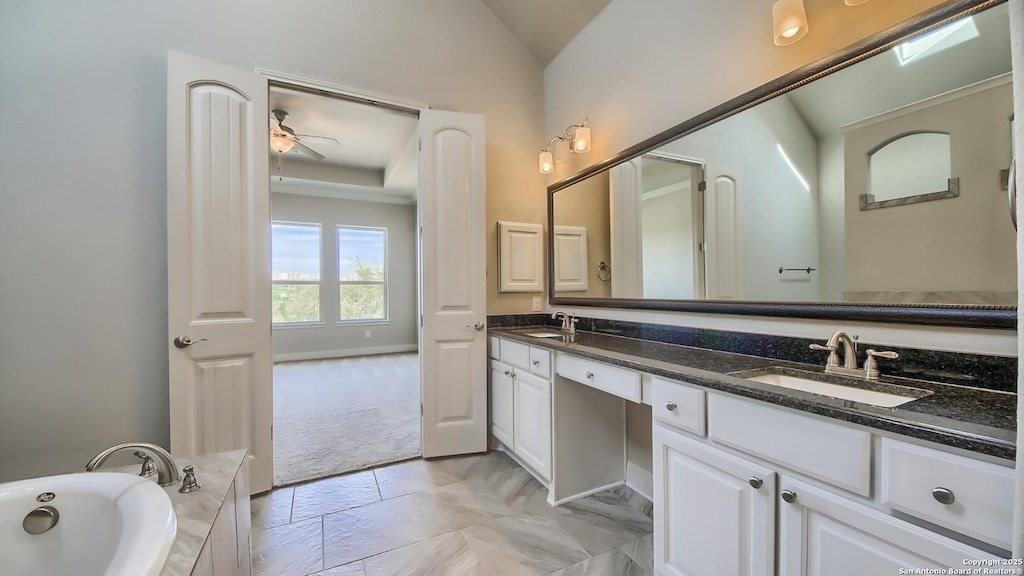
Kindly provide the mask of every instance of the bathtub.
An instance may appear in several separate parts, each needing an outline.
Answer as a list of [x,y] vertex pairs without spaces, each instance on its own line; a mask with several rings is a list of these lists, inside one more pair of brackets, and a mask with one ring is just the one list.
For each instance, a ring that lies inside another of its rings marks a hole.
[[[170,499],[163,489],[151,480],[124,473],[80,473],[37,478],[0,485],[0,571],[5,576],[158,576],[166,560],[176,532],[177,523]],[[31,535],[23,526],[26,515],[42,506],[50,506],[59,513],[58,521],[46,532]]]

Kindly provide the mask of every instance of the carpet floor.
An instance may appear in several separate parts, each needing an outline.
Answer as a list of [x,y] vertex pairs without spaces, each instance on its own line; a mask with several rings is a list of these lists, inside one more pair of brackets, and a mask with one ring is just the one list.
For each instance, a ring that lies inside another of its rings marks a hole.
[[274,486],[284,486],[420,456],[419,382],[417,354],[393,354],[328,360],[279,363],[274,365]]

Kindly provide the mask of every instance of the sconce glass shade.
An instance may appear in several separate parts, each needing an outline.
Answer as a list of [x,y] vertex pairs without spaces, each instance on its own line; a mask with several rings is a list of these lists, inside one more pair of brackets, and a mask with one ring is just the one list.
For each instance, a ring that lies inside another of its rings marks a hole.
[[554,164],[553,154],[547,150],[542,150],[539,156],[539,171],[543,174],[549,174],[553,172]]
[[777,46],[784,46],[794,43],[804,37],[809,29],[803,0],[778,0],[774,5],[772,10],[773,20],[774,42]]
[[592,147],[591,140],[591,131],[589,127],[582,126],[576,129],[572,144],[572,150],[577,153],[585,153],[590,151]]
[[294,142],[288,139],[278,135],[275,135],[271,137],[270,143],[272,148],[279,153],[286,153],[294,147]]
[[870,0],[845,0],[845,4],[848,6],[854,6],[858,5],[863,4],[869,1]]

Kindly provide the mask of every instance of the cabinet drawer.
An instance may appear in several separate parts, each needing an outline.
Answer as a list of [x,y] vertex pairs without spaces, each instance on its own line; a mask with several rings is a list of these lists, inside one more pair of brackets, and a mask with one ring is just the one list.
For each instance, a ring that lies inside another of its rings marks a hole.
[[[1011,547],[1014,469],[885,438],[881,442],[881,502],[895,509],[1006,549]],[[942,504],[932,492],[942,488],[951,493],[952,501],[948,504]]]
[[494,336],[490,336],[488,339],[488,354],[489,358],[497,360],[500,359],[500,339]]
[[714,441],[780,464],[818,479],[861,495],[870,497],[871,457],[871,433],[786,411],[750,401],[714,394],[708,394],[708,435]]
[[546,379],[550,379],[550,352],[546,350],[534,347],[530,347],[529,356],[530,354],[530,371],[533,373]]
[[502,340],[500,346],[500,360],[515,367],[528,371],[530,368],[530,346],[509,340]]
[[556,371],[558,375],[626,399],[637,403],[641,403],[641,382],[639,373],[586,359],[559,353],[556,357]]
[[705,392],[700,389],[656,377],[652,377],[652,408],[654,417],[661,421],[689,432],[702,436],[706,434],[705,401]]

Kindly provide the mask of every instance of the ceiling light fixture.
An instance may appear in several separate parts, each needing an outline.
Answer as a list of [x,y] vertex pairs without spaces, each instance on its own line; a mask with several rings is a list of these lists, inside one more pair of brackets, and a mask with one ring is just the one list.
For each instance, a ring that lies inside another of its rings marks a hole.
[[845,0],[845,4],[848,6],[856,6],[867,2],[870,0]]
[[773,20],[774,42],[777,46],[785,46],[796,42],[805,36],[809,29],[803,0],[779,0],[773,5],[772,12]]
[[279,153],[283,154],[291,150],[294,146],[294,141],[277,134],[273,134],[270,140],[270,144],[273,149]]
[[[538,160],[538,167],[541,174],[549,174],[553,172],[555,164],[564,162],[569,159],[565,151],[566,147],[569,153],[586,153],[591,151],[592,147],[591,130],[587,125],[589,118],[585,118],[581,124],[573,124],[566,128],[562,135],[553,137],[541,151]],[[556,146],[552,153],[552,145]]]

